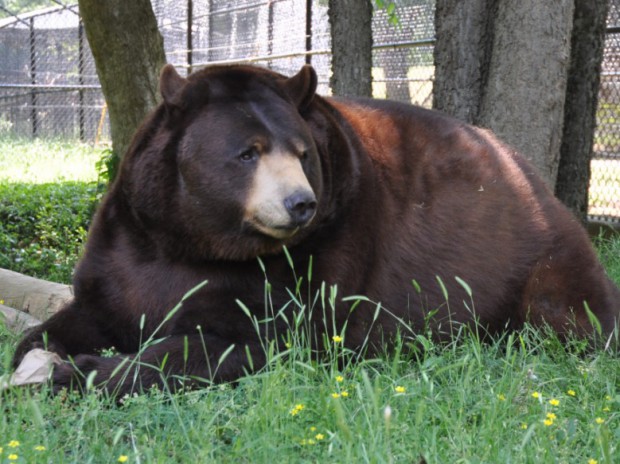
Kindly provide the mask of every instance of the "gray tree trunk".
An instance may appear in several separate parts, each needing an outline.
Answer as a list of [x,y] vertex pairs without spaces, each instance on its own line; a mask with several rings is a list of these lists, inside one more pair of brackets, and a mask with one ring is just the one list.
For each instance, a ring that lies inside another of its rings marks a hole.
[[590,176],[590,162],[592,157],[599,84],[604,48],[606,21],[609,4],[608,0],[575,0],[575,6],[571,44],[571,60],[564,112],[564,126],[558,175],[555,191],[558,198],[571,209],[582,222],[587,222],[588,196],[588,187]]
[[121,158],[125,154],[133,134],[145,116],[158,102],[157,86],[159,73],[166,61],[162,38],[149,0],[79,0],[79,6],[89,44],[93,54],[99,78],[108,107],[114,153]]
[[434,89],[434,101],[437,108],[478,125],[492,129],[497,135],[526,156],[534,163],[551,188],[555,184],[559,160],[564,112],[564,105],[570,53],[570,38],[573,14],[573,0],[559,0],[551,2],[536,0],[473,0],[465,2],[458,0],[437,0],[436,28],[437,32],[437,45],[435,51],[436,77],[438,83]]
[[482,98],[487,82],[489,63],[493,45],[493,29],[497,0],[437,0],[435,18],[436,41],[434,52],[435,75],[433,85],[433,107],[474,125],[478,120]]
[[370,0],[329,0],[328,16],[330,25],[332,44],[332,75],[330,79],[330,86],[334,95],[343,96],[372,96],[372,79],[371,75],[372,63],[372,18],[373,8]]

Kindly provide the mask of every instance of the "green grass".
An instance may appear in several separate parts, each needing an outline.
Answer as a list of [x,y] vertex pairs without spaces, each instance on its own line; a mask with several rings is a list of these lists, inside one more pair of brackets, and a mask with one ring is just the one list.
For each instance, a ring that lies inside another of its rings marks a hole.
[[[305,342],[295,337],[286,353],[272,354],[269,366],[258,374],[241,379],[237,385],[220,385],[180,395],[156,392],[127,399],[120,408],[92,390],[81,399],[74,395],[51,397],[46,388],[23,388],[0,392],[0,463],[115,462],[123,455],[132,463],[208,462],[221,463],[287,462],[416,463],[423,457],[429,463],[588,463],[590,459],[609,464],[620,462],[620,363],[617,356],[601,351],[589,352],[576,340],[566,348],[552,335],[528,328],[487,343],[480,342],[475,333],[464,329],[457,341],[439,346],[420,333],[416,341],[425,351],[406,351],[407,343],[399,341],[394,352],[374,359],[351,362],[355,356],[342,349],[342,343],[327,339],[328,355],[318,362]],[[15,236],[21,250],[33,250],[23,261],[37,262],[37,246],[74,256],[83,241],[83,231],[71,236],[75,229],[86,229],[98,193],[95,168],[51,185],[50,177],[33,183],[27,175],[1,176],[0,180],[0,240]],[[53,152],[63,144],[41,144],[48,168],[64,174],[69,172],[56,164],[73,163],[93,166],[102,152],[89,150],[54,161]],[[614,279],[620,283],[620,239],[596,242],[603,261]],[[0,323],[0,375],[10,372],[10,360],[18,338]],[[27,144],[0,141],[0,161],[7,162],[6,146],[17,147],[34,168],[36,156],[29,156]],[[50,261],[41,261],[40,275],[55,276],[58,254]],[[0,255],[13,245],[0,243]],[[7,217],[20,218],[5,223]]]
[[93,182],[98,181],[98,172],[94,165],[102,158],[103,149],[93,149],[90,145],[76,143],[72,141],[54,141],[37,139],[33,140],[5,137],[0,139],[0,182],[38,184],[70,182],[68,181]]
[[[273,462],[417,462],[422,455],[428,463],[465,462],[514,463],[567,462],[617,463],[620,439],[620,392],[618,388],[618,359],[606,353],[584,354],[576,343],[568,351],[552,336],[545,336],[537,331],[527,330],[490,343],[480,343],[473,333],[464,333],[459,341],[440,347],[420,336],[426,350],[415,357],[398,353],[339,367],[340,345],[332,342],[332,355],[322,362],[313,361],[310,351],[303,343],[293,345],[284,357],[276,357],[265,371],[242,379],[237,386],[223,385],[175,396],[157,392],[128,399],[118,408],[92,391],[80,399],[74,396],[49,398],[46,387],[41,391],[25,389],[11,390],[0,395],[0,437],[4,437],[4,462],[11,451],[27,462],[114,462],[121,456],[128,456],[130,462]],[[0,345],[5,372],[15,338],[5,333]],[[20,443],[18,449],[7,446],[12,439]],[[45,446],[45,451],[35,451],[35,446]]]

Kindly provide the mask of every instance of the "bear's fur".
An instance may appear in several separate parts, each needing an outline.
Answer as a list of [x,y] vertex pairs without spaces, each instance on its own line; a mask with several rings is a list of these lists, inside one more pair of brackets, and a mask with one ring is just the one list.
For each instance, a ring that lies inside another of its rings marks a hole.
[[[450,335],[455,327],[475,320],[489,333],[519,328],[526,322],[549,325],[561,335],[595,336],[584,302],[600,322],[604,334],[612,333],[618,321],[620,292],[605,274],[582,226],[552,194],[526,160],[487,131],[460,122],[437,112],[389,101],[316,97],[317,77],[309,65],[291,78],[251,66],[209,67],[182,79],[169,65],[162,72],[160,85],[163,101],[143,123],[124,158],[118,176],[95,217],[83,257],[75,272],[73,302],[25,337],[17,349],[15,363],[31,348],[43,345],[76,363],[55,367],[53,378],[55,389],[78,382],[76,372],[97,371],[95,381],[120,394],[166,382],[154,366],[161,366],[171,389],[183,383],[174,377],[228,381],[265,364],[264,337],[282,344],[295,304],[287,304],[296,293],[313,296],[321,282],[337,286],[339,296],[364,295],[383,309],[376,315],[376,305],[365,301],[350,312],[353,302],[339,300],[333,315],[328,307],[317,311],[309,322],[318,349],[324,336],[342,332],[346,346],[358,350],[368,339],[370,348],[379,346],[405,324],[404,334],[429,328],[439,340]],[[257,329],[235,300],[240,300],[257,321],[269,319],[266,306],[282,313]],[[100,350],[114,346],[122,355],[101,358]],[[161,340],[136,353],[149,336]],[[189,290],[206,281],[171,312]],[[311,266],[312,282],[304,277]],[[266,298],[265,281],[269,281],[270,293]]]

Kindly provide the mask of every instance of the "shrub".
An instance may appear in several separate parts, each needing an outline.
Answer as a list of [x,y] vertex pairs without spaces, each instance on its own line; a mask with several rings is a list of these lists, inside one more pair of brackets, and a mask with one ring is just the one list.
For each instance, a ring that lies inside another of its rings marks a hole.
[[43,279],[66,283],[70,283],[72,271],[81,252],[96,204],[101,195],[101,188],[94,182],[73,182],[51,184],[14,184],[0,183],[0,267]]

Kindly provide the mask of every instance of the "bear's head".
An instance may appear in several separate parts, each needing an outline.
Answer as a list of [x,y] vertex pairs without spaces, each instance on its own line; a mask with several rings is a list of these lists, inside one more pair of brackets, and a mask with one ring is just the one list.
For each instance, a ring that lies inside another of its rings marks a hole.
[[123,164],[124,189],[136,216],[151,229],[167,232],[157,234],[177,241],[173,248],[189,247],[196,258],[241,260],[280,251],[284,245],[292,246],[308,235],[321,207],[323,184],[320,158],[310,130],[300,113],[305,111],[313,100],[317,82],[316,73],[307,65],[295,76],[288,78],[264,69],[248,66],[213,66],[183,78],[168,64],[161,73],[160,86],[163,101],[153,117],[137,135]]

